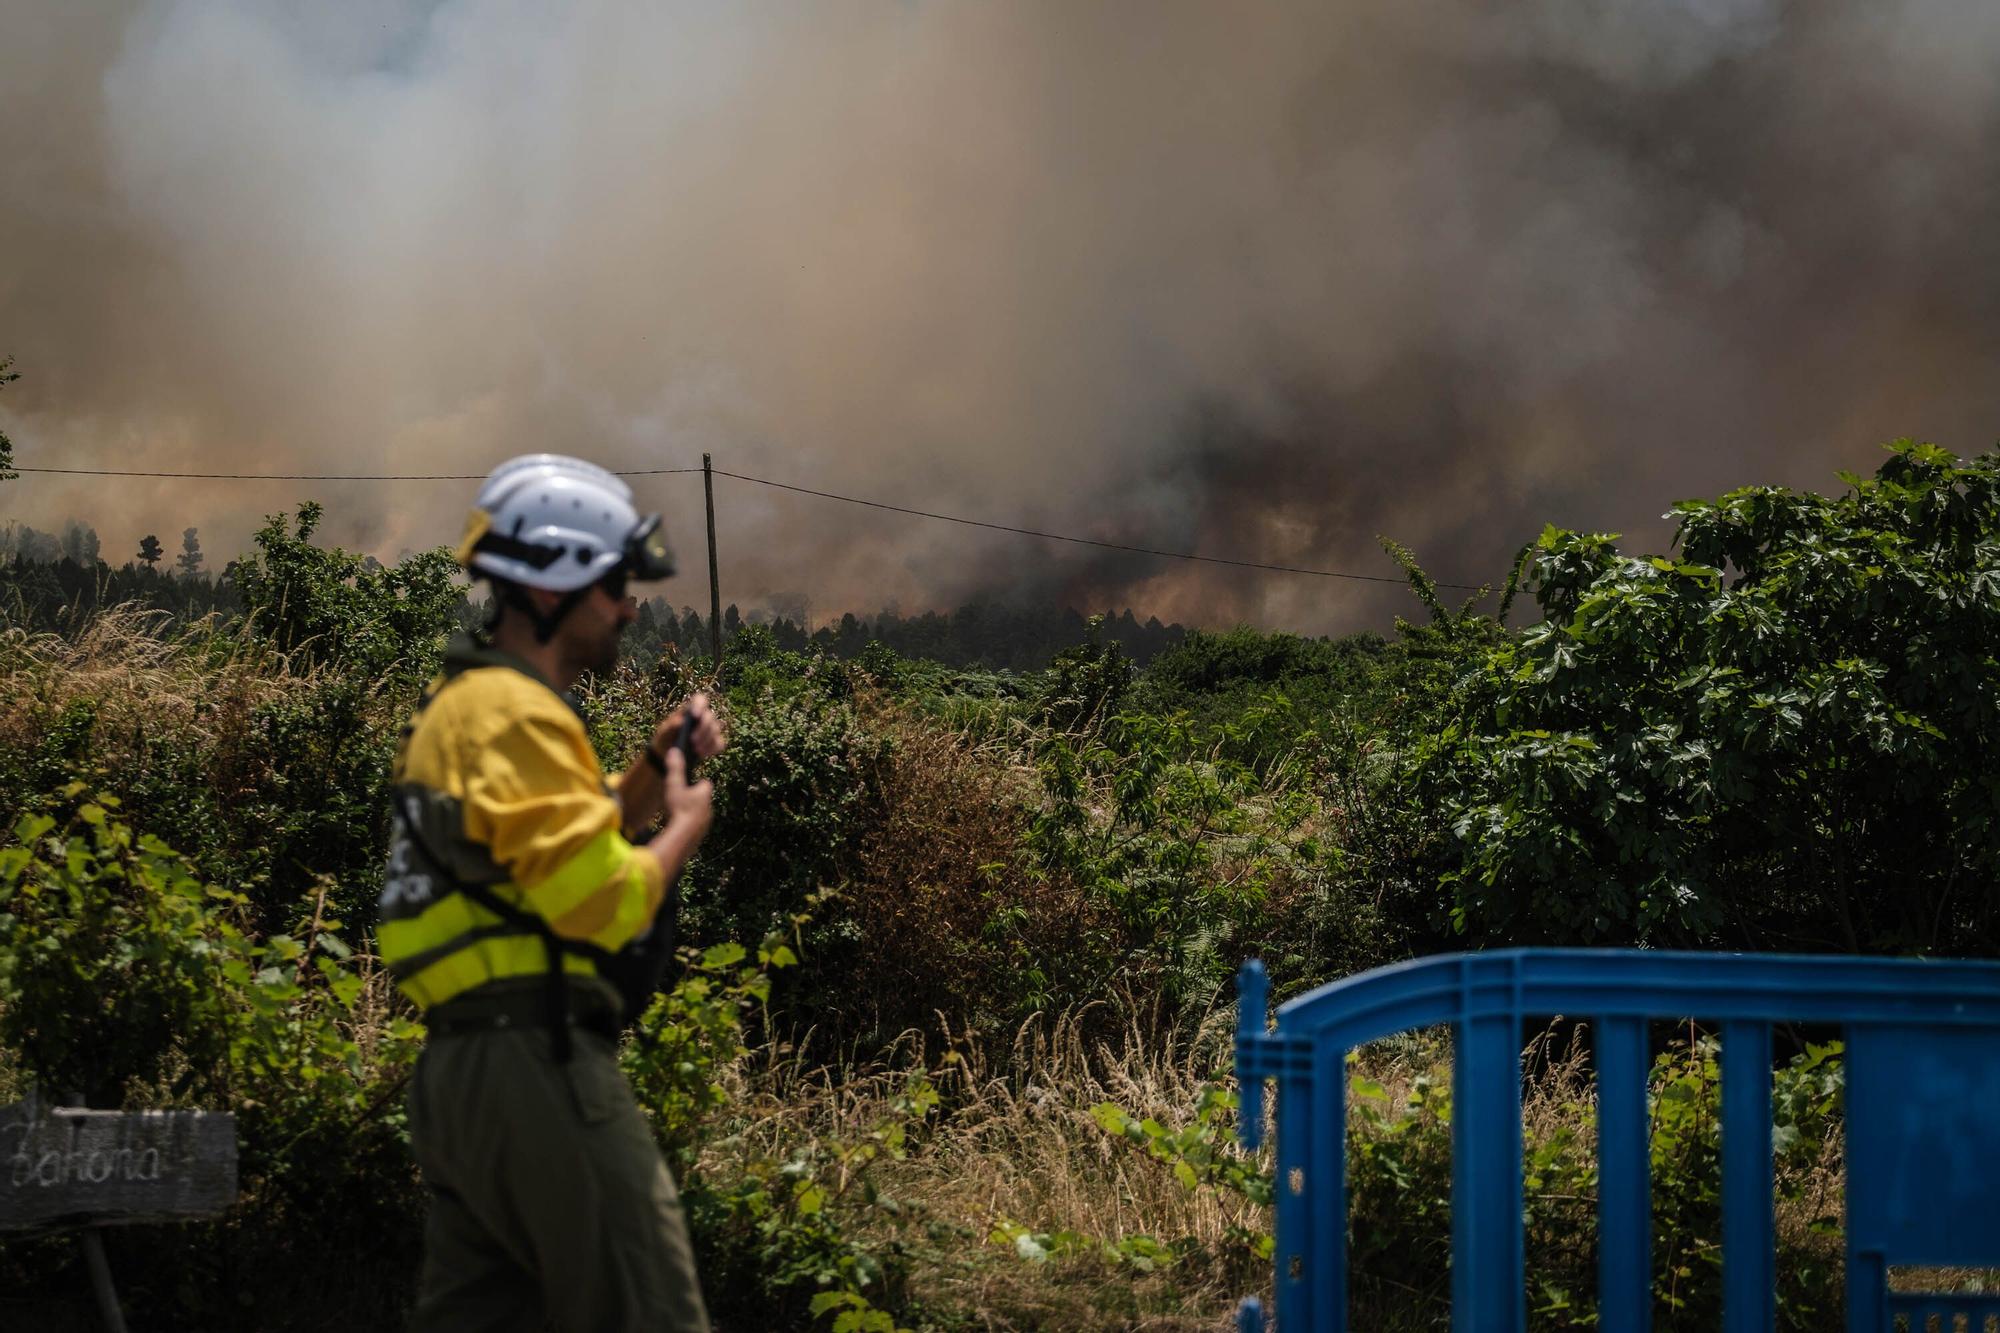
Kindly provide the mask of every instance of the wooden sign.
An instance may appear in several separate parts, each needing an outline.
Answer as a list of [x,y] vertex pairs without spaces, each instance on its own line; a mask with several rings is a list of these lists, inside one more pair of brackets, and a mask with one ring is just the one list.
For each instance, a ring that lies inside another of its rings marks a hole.
[[32,1100],[0,1108],[0,1231],[37,1228],[59,1222],[119,1223],[182,1220],[219,1216],[236,1200],[237,1150],[233,1115],[195,1111],[98,1111],[47,1106]]

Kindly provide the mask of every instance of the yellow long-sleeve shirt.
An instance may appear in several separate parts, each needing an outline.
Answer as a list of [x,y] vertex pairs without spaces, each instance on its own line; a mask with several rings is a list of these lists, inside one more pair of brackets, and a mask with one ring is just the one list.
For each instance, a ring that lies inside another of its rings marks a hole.
[[[461,886],[485,885],[502,901],[542,918],[558,936],[613,953],[650,925],[665,890],[658,862],[621,836],[622,811],[608,789],[579,717],[526,663],[462,637],[447,652],[445,672],[430,688],[399,749],[394,780],[395,813],[377,937],[380,952],[402,990],[425,1009],[492,981],[539,975],[548,967],[543,940],[472,901]],[[587,956],[565,952],[565,972],[592,977],[597,969]]]

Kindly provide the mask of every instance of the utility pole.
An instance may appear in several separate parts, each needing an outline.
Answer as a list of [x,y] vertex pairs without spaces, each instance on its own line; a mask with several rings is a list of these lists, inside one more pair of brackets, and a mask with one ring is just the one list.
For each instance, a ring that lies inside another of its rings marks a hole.
[[709,574],[711,597],[710,629],[712,669],[719,676],[722,663],[721,634],[721,611],[719,597],[719,578],[717,560],[711,454],[703,453],[703,468],[706,509]]

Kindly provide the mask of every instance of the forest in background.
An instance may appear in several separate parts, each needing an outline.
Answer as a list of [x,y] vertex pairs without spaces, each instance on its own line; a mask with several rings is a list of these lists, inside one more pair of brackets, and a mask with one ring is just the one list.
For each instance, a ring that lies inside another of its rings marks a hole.
[[[1326,641],[1250,630],[1182,633],[1145,660],[1099,620],[1031,667],[788,638],[772,625],[739,625],[716,675],[698,643],[636,653],[579,695],[606,766],[623,766],[659,713],[697,686],[720,692],[735,742],[715,764],[717,829],[687,877],[684,968],[624,1060],[683,1187],[721,1328],[1212,1328],[1269,1280],[1269,1163],[1234,1150],[1229,979],[1244,957],[1264,958],[1280,998],[1363,968],[1439,950],[1542,943],[1991,956],[2000,847],[2000,461],[1901,441],[1878,472],[1830,496],[1757,487],[1682,506],[1671,552],[1627,555],[1610,536],[1545,529],[1501,588],[1494,614],[1447,602],[1407,552],[1411,613],[1385,633]],[[404,1143],[399,1094],[422,1033],[373,962],[368,935],[386,835],[385,783],[396,731],[467,605],[448,554],[426,551],[387,567],[316,541],[317,508],[271,520],[228,578],[231,607],[105,596],[30,624],[26,594],[0,604],[0,805],[16,813],[0,855],[0,1100],[40,1084],[87,1089],[95,1104],[233,1109],[243,1132],[243,1201],[221,1224],[114,1233],[111,1258],[130,1303],[158,1328],[394,1327],[414,1277],[421,1198]],[[1356,1319],[1369,1328],[1436,1328],[1448,1297],[1449,1049],[1434,1034],[1372,1046],[1351,1071],[1350,1188]],[[1713,1328],[1719,1299],[1715,1043],[1697,1029],[1657,1052],[1652,1100],[1657,1326]],[[1594,1137],[1584,1045],[1552,1028],[1527,1101],[1530,1306],[1538,1329],[1587,1327],[1593,1316]],[[1839,1303],[1840,1051],[1800,1041],[1777,1076],[1781,1312],[1787,1328],[1823,1328]],[[75,1244],[59,1236],[5,1246],[0,1310],[86,1325]]]
[[[157,535],[143,537],[137,555],[120,563],[107,559],[95,529],[72,520],[53,533],[16,521],[0,527],[0,611],[13,626],[57,632],[87,621],[109,607],[135,607],[164,611],[180,620],[241,615],[240,559],[209,569],[195,527],[184,530],[179,554],[170,558]],[[852,659],[876,643],[902,656],[955,666],[1030,671],[1044,668],[1057,652],[1085,643],[1087,615],[1072,608],[1011,605],[989,599],[968,603],[952,611],[848,613],[809,628],[801,614],[757,606],[746,613],[733,602],[722,608],[722,633],[725,643],[750,624],[767,628],[780,649],[798,652],[817,650]],[[683,656],[707,656],[711,650],[711,632],[701,611],[657,595],[641,596],[638,619],[627,633],[623,651],[629,659],[650,662],[671,646]],[[1128,608],[1097,613],[1097,636],[1114,644],[1142,666],[1185,637],[1184,626],[1139,618]],[[364,555],[359,568],[374,574],[384,566]],[[475,623],[482,611],[469,606],[461,614],[466,624]]]

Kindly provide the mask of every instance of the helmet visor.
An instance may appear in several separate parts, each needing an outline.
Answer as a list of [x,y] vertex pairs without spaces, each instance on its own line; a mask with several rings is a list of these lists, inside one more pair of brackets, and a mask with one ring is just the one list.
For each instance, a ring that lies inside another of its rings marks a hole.
[[666,542],[660,515],[656,513],[644,517],[626,540],[624,548],[624,564],[633,579],[643,581],[666,579],[675,573],[675,562]]

